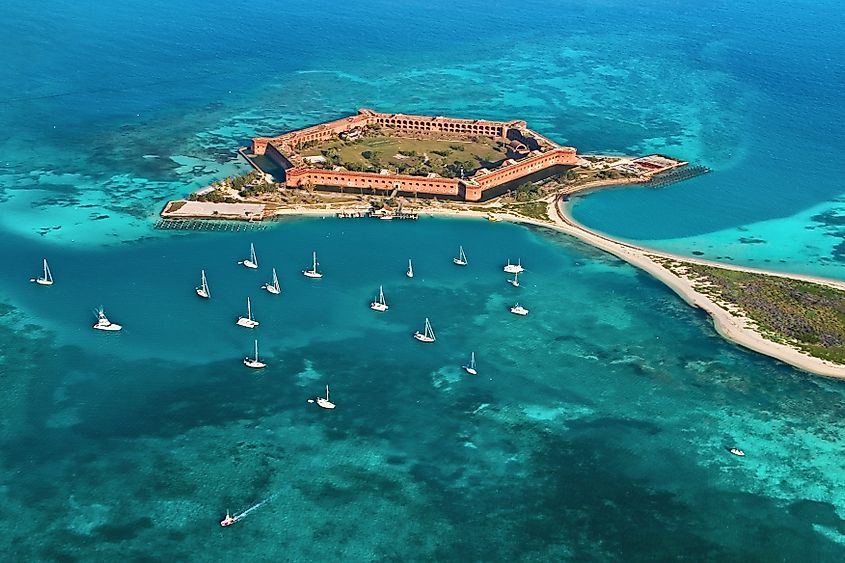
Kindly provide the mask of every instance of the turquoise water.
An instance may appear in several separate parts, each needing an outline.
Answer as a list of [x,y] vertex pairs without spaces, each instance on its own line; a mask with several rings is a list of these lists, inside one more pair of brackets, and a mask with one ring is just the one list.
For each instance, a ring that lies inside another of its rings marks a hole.
[[[232,234],[159,232],[150,228],[164,201],[244,168],[234,153],[251,138],[351,113],[357,108],[526,120],[543,133],[590,153],[667,152],[714,167],[706,177],[661,191],[616,190],[580,199],[575,216],[594,227],[667,249],[840,277],[839,183],[832,172],[841,160],[841,25],[842,8],[833,2],[717,2],[683,8],[666,1],[508,4],[407,2],[289,3],[273,7],[235,1],[212,10],[203,2],[127,1],[116,8],[83,1],[42,6],[15,0],[0,9],[0,222],[3,238],[0,308],[0,491],[3,552],[13,561],[178,560],[435,560],[840,560],[845,552],[845,500],[842,492],[845,388],[732,346],[716,335],[709,321],[647,275],[559,235],[510,225],[425,219],[413,223],[290,219],[264,231]],[[126,329],[116,334],[94,333],[92,310],[100,305]],[[528,269],[518,290],[506,284],[501,265],[519,257]],[[240,364],[257,336],[268,367],[258,374]],[[230,529],[217,525],[227,509],[239,512],[264,499],[272,499]],[[251,332],[234,325],[249,295],[260,326]],[[29,283],[46,255],[57,283],[48,289]],[[330,413],[306,403],[328,384],[338,408]],[[430,317],[439,340],[428,347],[410,337]],[[316,249],[326,278],[313,282],[300,276]],[[276,266],[284,293],[274,297],[258,289]],[[257,272],[236,266],[254,241],[262,267]],[[378,315],[366,306],[383,283],[390,310]],[[192,293],[205,267],[214,297],[204,302]],[[460,369],[474,350],[480,374],[472,379]],[[450,264],[461,243],[471,264],[463,270]],[[523,319],[506,310],[517,299],[532,312]],[[413,257],[417,278],[404,278],[407,258]],[[746,449],[743,460],[726,453],[730,444]],[[474,33],[455,32],[472,20]]]

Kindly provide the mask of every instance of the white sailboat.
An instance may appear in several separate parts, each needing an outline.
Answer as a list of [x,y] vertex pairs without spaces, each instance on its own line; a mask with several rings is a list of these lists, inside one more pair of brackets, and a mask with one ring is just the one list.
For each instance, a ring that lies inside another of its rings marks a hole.
[[258,351],[258,343],[257,338],[254,342],[254,358],[246,357],[243,361],[244,365],[250,368],[258,369],[266,367],[266,363],[260,361]]
[[252,329],[259,325],[260,323],[252,318],[251,309],[251,304],[249,296],[247,299],[247,305],[248,313],[247,317],[238,317],[236,324],[243,327]]
[[408,264],[408,269],[406,273],[406,275],[409,279],[414,277],[414,273],[411,259],[409,259]]
[[435,342],[436,338],[428,318],[426,318],[425,323],[424,332],[422,333],[418,331],[414,333],[414,338],[422,342],[429,343]]
[[31,278],[30,281],[36,283],[40,285],[53,285],[53,279],[52,274],[49,268],[46,258],[43,261],[43,273],[41,277],[35,278]]
[[453,258],[453,263],[460,266],[466,266],[468,263],[466,255],[462,246],[459,246],[459,254],[457,258]]
[[266,283],[262,285],[262,289],[264,289],[268,292],[275,295],[279,295],[281,290],[276,270],[273,267],[272,272],[272,280],[270,283]]
[[317,405],[325,409],[333,409],[337,406],[329,400],[329,387],[327,384],[326,389],[326,398],[321,397],[317,397],[316,400]]
[[522,316],[526,316],[529,312],[526,308],[523,307],[517,302],[514,306],[510,308],[510,312],[514,314]]
[[106,316],[102,307],[101,307],[96,311],[97,317],[97,321],[92,327],[97,330],[108,331],[118,331],[122,329],[122,326],[118,324],[110,322]]
[[511,264],[509,258],[506,265],[503,269],[505,273],[521,273],[525,270],[521,265],[521,259],[519,259],[517,264]]
[[520,283],[518,279],[518,272],[514,272],[514,278],[512,279],[507,280],[511,285],[515,287],[519,287]]
[[380,285],[379,294],[375,301],[371,303],[370,308],[375,311],[384,312],[389,308],[385,300],[383,290],[383,286]]
[[462,366],[463,368],[468,374],[473,375],[477,375],[475,356],[474,351],[471,354],[471,361],[469,365]]
[[238,264],[241,264],[246,267],[252,269],[258,269],[258,261],[253,242],[250,245],[250,258],[242,261],[239,261]]
[[310,278],[321,278],[322,274],[317,271],[318,261],[317,263],[316,252],[313,252],[312,257],[312,269],[303,271],[303,275]]
[[210,298],[210,292],[205,273],[204,268],[201,272],[201,286],[195,289],[198,296],[206,299]]

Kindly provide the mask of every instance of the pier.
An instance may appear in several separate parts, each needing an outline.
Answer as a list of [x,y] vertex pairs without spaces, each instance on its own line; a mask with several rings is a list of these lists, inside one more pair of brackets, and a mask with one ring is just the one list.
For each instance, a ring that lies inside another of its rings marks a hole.
[[268,224],[261,222],[253,222],[229,220],[175,219],[159,219],[153,227],[157,230],[211,231],[229,232],[262,231],[268,229]]
[[648,187],[658,188],[666,186],[693,178],[710,172],[711,169],[702,165],[693,165],[674,169],[656,175],[651,178],[648,183]]

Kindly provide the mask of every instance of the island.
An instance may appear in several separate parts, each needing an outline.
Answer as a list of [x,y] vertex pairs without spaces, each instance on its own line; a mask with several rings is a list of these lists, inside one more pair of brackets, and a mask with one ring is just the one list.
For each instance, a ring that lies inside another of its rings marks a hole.
[[660,187],[705,173],[710,170],[666,155],[623,156],[617,155],[579,155],[574,147],[561,145],[529,128],[523,120],[497,121],[386,113],[361,108],[357,114],[272,137],[258,137],[237,152],[254,168],[249,174],[221,180],[190,195],[189,199],[167,202],[157,228],[204,228],[211,220],[241,220],[255,225],[287,215],[332,215],[351,218],[415,219],[421,215],[453,215],[523,223],[564,232],[644,270],[668,286],[691,305],[708,312],[718,333],[731,341],[804,370],[828,377],[845,378],[845,282],[762,270],[673,255],[637,246],[594,231],[574,220],[570,212],[572,199],[595,190],[637,184]]

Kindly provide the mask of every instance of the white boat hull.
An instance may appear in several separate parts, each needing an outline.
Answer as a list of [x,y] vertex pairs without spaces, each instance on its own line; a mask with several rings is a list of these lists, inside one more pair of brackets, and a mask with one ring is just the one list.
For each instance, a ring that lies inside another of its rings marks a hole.
[[245,358],[243,361],[244,365],[249,368],[258,369],[266,367],[266,363],[250,358]]
[[51,280],[46,279],[42,278],[38,278],[33,280],[31,280],[40,285],[50,286],[53,285],[53,281]]
[[199,297],[206,299],[210,298],[208,294],[203,288],[199,287],[201,288],[196,288],[196,292]]
[[508,283],[515,287],[519,287],[520,286],[520,282],[516,280],[508,280]]
[[453,261],[454,264],[460,266],[466,266],[467,264],[467,262],[458,258],[454,258]]
[[114,323],[104,324],[98,324],[93,325],[93,328],[97,330],[108,331],[120,331],[122,328],[122,326]]
[[431,343],[435,341],[435,339],[431,337],[425,335],[424,333],[416,332],[413,337],[419,341],[426,343]]
[[468,374],[473,375],[477,375],[477,370],[474,368],[468,366],[464,366],[464,369]]
[[509,273],[521,273],[525,270],[522,266],[518,265],[506,265],[503,269],[504,272]]
[[388,305],[377,302],[373,302],[370,306],[371,309],[376,311],[383,312],[389,309]]
[[238,263],[241,264],[247,268],[252,269],[257,269],[258,265],[254,262],[248,259]]
[[303,275],[306,277],[315,279],[322,278],[322,274],[318,272],[312,271],[303,271]]
[[414,276],[413,272],[408,271],[407,273],[406,271],[406,276],[409,278],[413,278]]
[[331,402],[324,398],[317,398],[316,400],[316,404],[322,408],[327,409],[333,409],[337,406],[335,404]]
[[528,309],[512,307],[510,310],[510,312],[516,315],[522,316],[526,316],[528,313]]
[[252,319],[247,318],[243,317],[239,317],[235,324],[246,328],[250,328],[250,329],[254,328],[260,324],[259,322]]
[[261,288],[264,289],[269,293],[276,295],[280,294],[280,289],[278,289],[274,286],[272,285],[266,284]]

